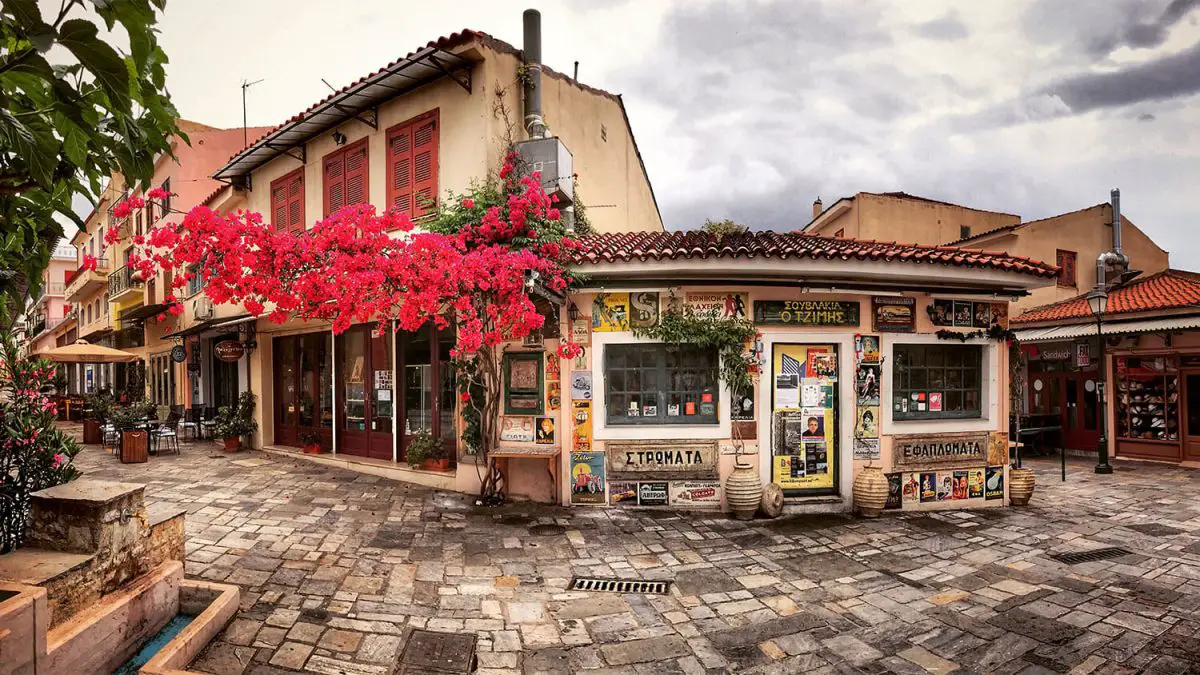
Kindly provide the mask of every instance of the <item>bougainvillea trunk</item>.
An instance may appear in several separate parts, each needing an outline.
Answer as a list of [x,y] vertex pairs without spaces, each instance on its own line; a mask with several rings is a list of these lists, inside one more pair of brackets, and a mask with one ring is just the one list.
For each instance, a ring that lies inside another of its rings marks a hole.
[[[520,179],[512,152],[496,176],[473,186],[467,195],[452,195],[439,205],[436,216],[414,224],[405,212],[378,212],[370,205],[348,206],[298,233],[274,226],[259,214],[242,211],[223,215],[201,206],[133,241],[136,247],[128,265],[148,280],[164,269],[175,272],[166,300],[169,309],[157,318],[166,323],[183,311],[173,292],[186,286],[194,273],[203,276],[205,292],[215,303],[241,303],[249,313],[281,323],[294,319],[329,321],[337,334],[357,323],[376,322],[413,332],[428,324],[456,330],[455,359],[476,357],[478,386],[467,391],[471,410],[479,413],[477,450],[485,462],[495,444],[500,385],[496,346],[521,339],[541,327],[545,319],[531,295],[536,285],[562,295],[572,280],[563,266],[567,255],[578,243],[568,235],[536,172]],[[152,190],[144,197],[134,197],[113,208],[116,216],[145,205],[145,199],[165,200],[167,193]],[[573,356],[580,348],[565,341],[559,354]]]

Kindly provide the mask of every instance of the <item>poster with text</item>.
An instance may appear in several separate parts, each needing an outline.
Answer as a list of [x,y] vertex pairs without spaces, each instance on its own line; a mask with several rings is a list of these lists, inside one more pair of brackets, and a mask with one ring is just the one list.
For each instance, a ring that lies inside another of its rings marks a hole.
[[747,293],[733,293],[711,292],[695,293],[690,292],[686,294],[685,308],[698,318],[735,319],[746,319],[749,304]]
[[968,498],[969,491],[968,482],[968,471],[954,471],[952,474],[953,479],[952,490],[952,498],[958,500]]
[[1004,495],[1004,466],[998,466],[994,467],[990,466],[986,468],[985,489],[985,495],[987,500],[992,500],[1003,499]]
[[594,297],[592,312],[592,331],[597,332],[605,332],[628,331],[630,327],[630,293],[599,293]]
[[890,473],[886,475],[888,483],[888,494],[885,502],[884,509],[900,509],[902,506],[902,485],[903,475],[900,473]]
[[924,472],[919,474],[920,478],[920,503],[937,502],[937,474],[932,472]]
[[506,416],[501,420],[500,440],[507,442],[533,442],[535,437],[534,426],[534,418],[530,417]]
[[670,505],[674,507],[705,509],[720,509],[720,483],[716,481],[671,481],[670,486]]
[[981,498],[985,496],[985,484],[984,469],[971,469],[968,473],[968,499]]
[[879,364],[865,364],[858,364],[856,371],[856,398],[858,406],[878,406],[880,402],[880,389],[881,373]]
[[854,438],[854,451],[853,458],[856,460],[879,460],[881,456],[880,453],[880,439],[876,438]]
[[937,501],[947,501],[953,499],[954,491],[954,478],[952,472],[940,472],[936,474],[937,478]]
[[635,482],[624,482],[613,482],[609,483],[609,503],[614,505],[631,506],[637,505],[637,496],[638,484]]
[[838,354],[834,345],[775,344],[771,357],[771,381],[773,385],[772,436],[772,478],[785,490],[824,490],[833,488],[837,451],[837,431],[835,423]]
[[571,452],[572,504],[606,504],[605,483],[606,468],[603,452]]
[[660,307],[659,294],[655,292],[648,292],[643,291],[629,293],[629,300],[630,308],[629,323],[632,328],[645,328],[653,326],[658,323]]
[[572,449],[576,452],[591,451],[592,440],[591,401],[573,401],[572,406],[572,413],[574,423]]
[[669,494],[668,483],[664,481],[653,481],[649,482],[640,482],[638,490],[638,502],[639,506],[666,506],[669,502]]
[[877,439],[879,435],[879,406],[871,406],[857,408],[857,418],[855,436],[861,438],[873,438]]
[[867,363],[878,363],[880,359],[880,340],[879,336],[858,334],[855,338],[856,359],[860,362]]
[[914,472],[904,474],[902,490],[904,503],[919,504],[921,491],[919,474]]
[[535,443],[543,445],[555,445],[555,417],[537,417],[535,428]]
[[570,374],[571,390],[571,396],[572,400],[591,400],[593,395],[593,376],[591,371],[575,371]]

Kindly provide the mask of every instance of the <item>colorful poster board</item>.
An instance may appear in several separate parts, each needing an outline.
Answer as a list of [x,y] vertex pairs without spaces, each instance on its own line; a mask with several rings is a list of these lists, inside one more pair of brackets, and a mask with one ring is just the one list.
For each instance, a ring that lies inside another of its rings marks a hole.
[[1004,466],[986,467],[985,482],[985,500],[992,500],[1003,499],[1004,495]]
[[556,418],[552,417],[537,417],[535,428],[535,443],[541,445],[554,445],[556,436]]
[[630,300],[629,293],[599,293],[594,296],[592,312],[592,331],[597,332],[609,332],[628,331],[630,327]]
[[837,457],[836,392],[838,373],[838,356],[836,345],[775,344],[773,348],[771,378],[773,386],[772,417],[772,479],[785,490],[834,490]]
[[945,300],[937,299],[931,303],[930,317],[933,324],[942,327],[947,326],[962,327],[987,328],[995,324],[1007,329],[1009,324],[1007,303],[974,302],[954,300]]
[[603,452],[571,452],[572,504],[606,504],[605,478],[606,474],[604,456]]
[[911,297],[872,297],[873,330],[880,332],[915,332],[915,313],[916,299]]
[[533,443],[535,437],[533,417],[524,417],[504,416],[501,421],[500,440],[507,442],[514,442]]
[[572,406],[574,426],[572,438],[572,450],[576,452],[584,452],[592,450],[592,434],[591,401],[573,401]]
[[685,298],[685,309],[697,317],[710,318],[725,318],[746,319],[749,306],[748,294],[743,293],[734,293],[706,292],[694,293],[688,292]]
[[754,320],[757,324],[803,326],[857,326],[859,322],[860,303],[856,301],[803,300],[789,301],[762,300],[754,302]]

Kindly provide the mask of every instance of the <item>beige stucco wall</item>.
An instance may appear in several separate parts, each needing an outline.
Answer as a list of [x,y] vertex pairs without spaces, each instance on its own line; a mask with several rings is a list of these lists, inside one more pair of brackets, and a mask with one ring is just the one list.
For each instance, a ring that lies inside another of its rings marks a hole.
[[[1032,290],[1030,295],[1014,304],[1014,316],[1027,309],[1072,298],[1093,288],[1096,281],[1096,260],[1099,254],[1112,249],[1111,207],[1103,204],[1086,209],[1026,224],[1012,232],[971,241],[965,246],[987,250],[998,250],[1055,264],[1057,249],[1076,251],[1077,255],[1076,287],[1049,286]],[[1169,267],[1169,253],[1158,246],[1143,232],[1127,218],[1122,217],[1122,246],[1130,260],[1132,269],[1142,271],[1144,276],[1163,271]]]
[[[1018,223],[1020,219],[1018,215],[978,210],[960,206],[914,199],[858,192],[850,203],[850,208],[812,227],[809,232],[831,237],[839,230],[844,228],[844,237],[936,245],[944,244],[961,239],[960,226],[969,226],[973,235],[1000,227]],[[830,209],[839,207],[836,203]]]

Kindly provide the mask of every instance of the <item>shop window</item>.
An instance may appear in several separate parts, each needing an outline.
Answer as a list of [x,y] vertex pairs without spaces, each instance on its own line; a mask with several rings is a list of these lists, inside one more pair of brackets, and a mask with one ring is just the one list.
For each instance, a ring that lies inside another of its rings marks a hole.
[[190,276],[187,283],[187,295],[190,296],[197,294],[204,288],[204,279],[202,274],[198,265],[193,265],[188,267],[188,272]]
[[[1175,359],[1171,357],[1117,357],[1116,363],[1117,375],[1117,434],[1120,439],[1162,441],[1177,441],[1179,437],[1179,385]],[[1189,396],[1189,416],[1192,403]]]
[[542,365],[542,353],[509,353],[504,356],[505,406],[505,414],[516,415],[541,415],[544,408],[544,379]]
[[661,344],[618,344],[608,346],[605,351],[604,368],[607,425],[718,424],[718,353],[713,349]]
[[1058,249],[1056,252],[1056,265],[1060,268],[1057,283],[1059,287],[1077,288],[1077,282],[1076,260],[1077,256],[1076,252]]
[[900,344],[895,346],[892,363],[893,407],[893,420],[980,418],[982,414],[983,347],[978,345],[924,344]]

